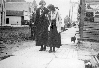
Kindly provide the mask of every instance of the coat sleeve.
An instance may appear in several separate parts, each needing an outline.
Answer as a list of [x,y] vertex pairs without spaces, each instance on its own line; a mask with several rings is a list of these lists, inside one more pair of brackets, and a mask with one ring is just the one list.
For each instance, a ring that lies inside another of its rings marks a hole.
[[35,21],[34,25],[37,26],[39,18],[39,7],[36,11],[35,16]]

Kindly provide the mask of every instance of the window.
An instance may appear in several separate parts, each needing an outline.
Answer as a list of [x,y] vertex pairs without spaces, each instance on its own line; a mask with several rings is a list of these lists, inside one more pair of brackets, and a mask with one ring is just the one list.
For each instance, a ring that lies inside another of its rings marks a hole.
[[6,18],[6,24],[9,24],[9,18]]

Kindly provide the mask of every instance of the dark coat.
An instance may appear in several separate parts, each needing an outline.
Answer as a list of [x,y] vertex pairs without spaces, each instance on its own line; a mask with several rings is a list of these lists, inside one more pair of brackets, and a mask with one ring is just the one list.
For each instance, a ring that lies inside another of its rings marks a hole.
[[45,27],[43,26],[48,27],[48,21],[47,23],[48,20],[46,16],[47,13],[48,15],[49,10],[48,9],[44,7],[43,10],[44,10],[42,14],[40,16],[40,9],[42,8],[38,8],[36,11],[36,16],[35,25],[39,28],[41,28],[41,26]]
[[40,9],[42,8],[38,8],[36,11],[36,17],[34,25],[35,25],[37,29],[35,30],[37,30],[36,33],[36,44],[37,46],[46,45],[48,40],[48,20],[46,16],[48,13],[49,12],[47,8],[44,7],[43,10],[42,14],[40,16]]
[[50,27],[49,38],[49,46],[51,47],[55,47],[60,48],[61,44],[61,37],[60,33],[58,33],[56,25],[56,20],[53,20]]

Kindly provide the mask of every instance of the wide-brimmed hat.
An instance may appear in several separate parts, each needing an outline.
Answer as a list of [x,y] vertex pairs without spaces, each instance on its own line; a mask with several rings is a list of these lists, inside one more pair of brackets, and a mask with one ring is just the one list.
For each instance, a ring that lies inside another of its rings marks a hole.
[[47,6],[48,9],[56,11],[55,10],[55,9],[54,5],[50,4]]
[[46,5],[46,2],[43,0],[41,0],[39,3],[39,5]]

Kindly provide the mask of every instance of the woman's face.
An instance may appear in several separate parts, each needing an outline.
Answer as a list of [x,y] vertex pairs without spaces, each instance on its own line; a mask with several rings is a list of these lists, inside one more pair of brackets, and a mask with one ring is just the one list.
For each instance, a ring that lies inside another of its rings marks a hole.
[[50,8],[48,8],[50,12],[51,11],[53,12],[56,11]]

